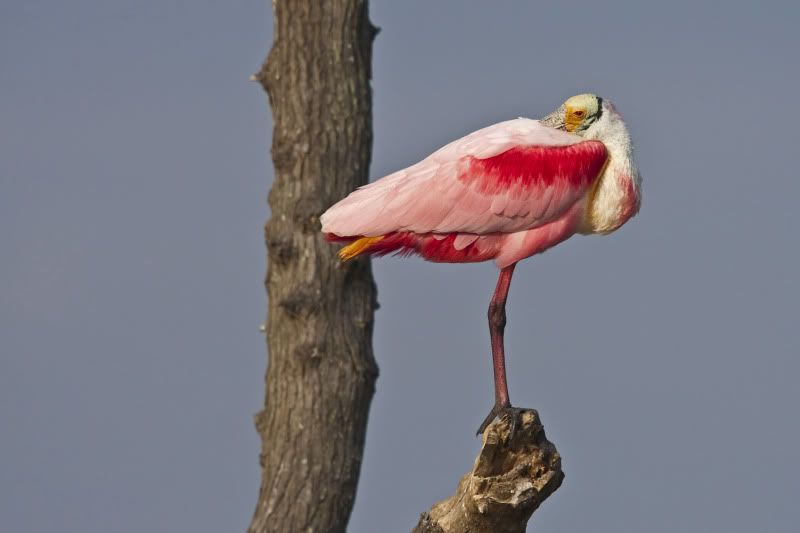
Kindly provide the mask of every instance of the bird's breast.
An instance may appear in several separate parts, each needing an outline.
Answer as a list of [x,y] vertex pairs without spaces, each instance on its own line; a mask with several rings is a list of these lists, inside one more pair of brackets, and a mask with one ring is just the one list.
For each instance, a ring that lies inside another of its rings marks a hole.
[[589,194],[586,213],[581,229],[581,233],[589,234],[594,233],[604,234],[612,232],[621,226],[638,212],[640,204],[639,188],[635,170],[630,168],[624,169],[612,164],[607,167],[594,186]]

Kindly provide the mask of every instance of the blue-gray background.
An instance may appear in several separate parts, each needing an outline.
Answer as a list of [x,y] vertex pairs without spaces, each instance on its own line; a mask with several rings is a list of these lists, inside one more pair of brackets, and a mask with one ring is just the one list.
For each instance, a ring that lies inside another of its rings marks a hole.
[[[568,2],[396,2],[372,1],[372,20],[381,28],[374,54],[375,135],[373,177],[407,165],[457,136],[502,119],[545,114],[571,94],[592,90],[613,100],[630,123],[645,181],[642,213],[613,237],[574,239],[518,268],[512,288],[507,335],[512,400],[538,409],[564,458],[566,483],[533,518],[540,532],[796,532],[800,486],[798,408],[798,198],[798,8],[796,2]],[[268,216],[270,118],[261,88],[247,80],[264,58],[272,39],[269,1],[4,1],[0,9],[0,527],[3,532],[241,532],[248,524],[258,491],[258,440],[251,420],[263,398],[264,342],[258,328],[264,314],[262,221]],[[472,434],[493,400],[485,310],[497,273],[492,265],[435,265],[416,260],[383,259],[375,263],[382,307],[377,316],[375,346],[381,373],[371,415],[362,475],[351,532],[408,531],[422,510],[451,493],[479,446]]]

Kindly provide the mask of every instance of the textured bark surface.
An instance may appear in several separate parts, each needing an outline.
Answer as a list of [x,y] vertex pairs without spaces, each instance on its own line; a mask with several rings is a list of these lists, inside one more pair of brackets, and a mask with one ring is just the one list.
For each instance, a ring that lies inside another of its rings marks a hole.
[[266,328],[269,356],[264,410],[256,416],[256,427],[262,438],[262,482],[257,505],[249,532],[343,532],[350,516],[362,459],[368,412],[377,373],[371,342],[376,293],[368,258],[340,264],[334,249],[320,234],[318,218],[325,209],[367,181],[372,138],[370,71],[372,41],[376,31],[368,20],[367,0],[273,0],[275,41],[263,68],[254,77],[268,93],[274,120],[272,151],[276,177],[268,199],[273,213],[266,225],[268,314]]
[[423,513],[412,533],[524,533],[528,520],[541,503],[560,486],[564,478],[560,457],[554,445],[548,441],[536,410],[524,410],[512,440],[508,420],[494,421],[484,432],[483,445],[472,470],[461,479],[454,495],[447,499],[434,505],[429,512]]

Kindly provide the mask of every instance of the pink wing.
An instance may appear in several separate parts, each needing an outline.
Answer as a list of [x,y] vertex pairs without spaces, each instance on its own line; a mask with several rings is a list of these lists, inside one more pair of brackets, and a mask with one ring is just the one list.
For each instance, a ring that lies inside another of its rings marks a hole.
[[329,209],[321,218],[323,232],[341,237],[385,235],[392,232],[489,234],[508,233],[535,228],[558,219],[586,194],[604,166],[607,156],[604,144],[548,127],[534,120],[520,118],[500,123],[477,131],[447,145],[420,162],[360,188]]

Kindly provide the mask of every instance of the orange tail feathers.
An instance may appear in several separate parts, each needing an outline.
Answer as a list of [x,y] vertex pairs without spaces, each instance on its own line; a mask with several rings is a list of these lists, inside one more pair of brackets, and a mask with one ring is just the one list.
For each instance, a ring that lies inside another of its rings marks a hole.
[[361,237],[341,249],[338,254],[341,260],[344,261],[350,260],[367,251],[371,245],[383,239],[384,236],[380,235],[373,237]]

